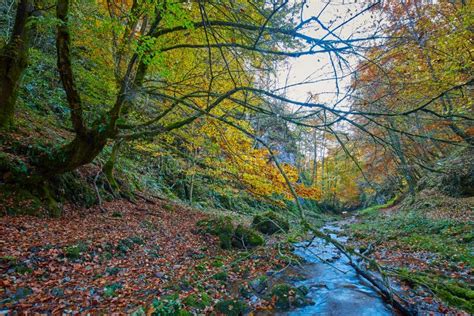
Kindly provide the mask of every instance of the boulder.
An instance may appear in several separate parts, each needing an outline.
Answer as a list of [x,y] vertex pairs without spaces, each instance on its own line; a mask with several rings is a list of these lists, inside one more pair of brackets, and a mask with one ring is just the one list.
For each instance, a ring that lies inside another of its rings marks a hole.
[[250,228],[244,227],[243,225],[239,225],[236,229],[233,235],[232,240],[232,246],[236,248],[242,249],[246,249],[253,248],[257,246],[263,245],[265,241],[262,235],[256,231]]
[[289,225],[288,221],[279,215],[270,211],[265,213],[256,215],[253,219],[252,226],[254,228],[260,232],[269,235],[281,232],[289,232]]

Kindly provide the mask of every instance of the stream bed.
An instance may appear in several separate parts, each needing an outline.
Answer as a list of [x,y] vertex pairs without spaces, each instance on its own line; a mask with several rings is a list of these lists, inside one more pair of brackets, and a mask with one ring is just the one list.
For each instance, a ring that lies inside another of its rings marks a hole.
[[[312,299],[315,304],[303,307],[276,315],[318,315],[371,316],[400,315],[383,298],[369,282],[357,274],[353,268],[349,265],[348,260],[335,246],[320,239],[315,239],[307,248],[308,242],[296,244],[295,253],[305,260],[300,269],[305,279],[291,282],[296,286],[306,286],[309,290],[308,297]],[[347,237],[337,236],[341,229],[339,224],[328,224],[322,228],[322,231],[329,232],[331,237],[343,243],[347,242]]]

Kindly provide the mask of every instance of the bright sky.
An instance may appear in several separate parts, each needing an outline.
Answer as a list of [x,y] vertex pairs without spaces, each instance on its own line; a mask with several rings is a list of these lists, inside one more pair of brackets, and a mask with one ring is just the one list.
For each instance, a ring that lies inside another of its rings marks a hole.
[[[328,53],[309,55],[290,59],[286,68],[282,68],[278,74],[276,87],[283,87],[288,79],[287,86],[307,81],[307,84],[292,87],[286,90],[287,97],[300,101],[307,101],[310,94],[318,95],[319,101],[331,105],[335,103],[338,97],[336,83],[334,79],[334,72]],[[320,15],[319,20],[332,30],[345,21],[349,20],[364,9],[371,5],[375,1],[351,0],[308,0],[308,6],[304,12],[304,19]],[[372,12],[366,11],[335,31],[337,35],[344,39],[355,38],[363,38],[372,35],[376,27],[379,16]],[[351,75],[347,76],[351,71],[348,67],[343,65],[341,70],[334,55],[332,59],[336,62],[335,67],[339,77],[346,76],[339,80],[340,99],[344,96],[344,88],[350,83]],[[320,39],[328,33],[314,22],[304,33]],[[351,68],[356,66],[358,59],[354,54],[344,54]],[[325,39],[335,39],[331,34]]]

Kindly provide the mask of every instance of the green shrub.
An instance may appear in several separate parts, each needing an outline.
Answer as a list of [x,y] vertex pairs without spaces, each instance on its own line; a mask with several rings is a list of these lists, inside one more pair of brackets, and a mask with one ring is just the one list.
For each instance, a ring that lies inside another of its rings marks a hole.
[[263,214],[258,214],[253,218],[252,227],[261,232],[269,235],[274,234],[280,232],[289,232],[289,225],[288,221],[274,212],[270,211]]

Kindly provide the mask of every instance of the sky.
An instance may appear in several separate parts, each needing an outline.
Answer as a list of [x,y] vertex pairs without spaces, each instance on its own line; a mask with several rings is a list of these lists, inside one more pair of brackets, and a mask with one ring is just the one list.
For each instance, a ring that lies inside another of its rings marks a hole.
[[[310,95],[318,95],[317,100],[330,105],[335,103],[338,99],[343,98],[345,89],[350,83],[351,78],[350,73],[352,68],[356,66],[359,59],[353,54],[344,55],[349,63],[349,69],[346,65],[340,69],[337,60],[333,58],[338,76],[342,78],[337,83],[341,94],[337,94],[336,80],[334,80],[334,71],[328,53],[308,55],[297,58],[290,58],[287,62],[286,67],[282,67],[276,78],[276,87],[282,87],[307,81],[307,84],[295,86],[287,89],[286,96],[293,100],[306,101]],[[351,0],[309,0],[304,11],[304,19],[320,15],[320,21],[327,26],[332,26],[331,29],[362,11],[375,1]],[[356,17],[348,23],[338,29],[335,33],[343,39],[366,37],[372,35],[379,17],[372,12],[368,11]],[[314,22],[304,33],[320,39],[328,33]],[[347,102],[342,102],[339,106],[347,106]],[[326,39],[335,39],[330,34]]]

